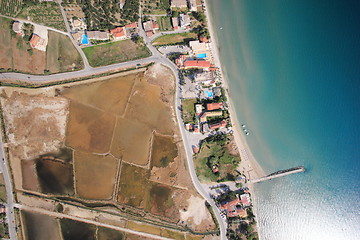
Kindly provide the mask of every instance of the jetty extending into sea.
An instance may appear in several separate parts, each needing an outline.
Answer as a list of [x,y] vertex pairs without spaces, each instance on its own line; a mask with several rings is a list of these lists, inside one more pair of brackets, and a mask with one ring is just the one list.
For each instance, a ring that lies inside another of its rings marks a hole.
[[297,166],[299,167],[294,167],[289,169],[281,170],[278,171],[270,174],[266,176],[260,178],[250,179],[249,182],[254,183],[262,182],[265,181],[280,177],[281,177],[292,174],[301,172],[305,172],[305,168],[302,166]]

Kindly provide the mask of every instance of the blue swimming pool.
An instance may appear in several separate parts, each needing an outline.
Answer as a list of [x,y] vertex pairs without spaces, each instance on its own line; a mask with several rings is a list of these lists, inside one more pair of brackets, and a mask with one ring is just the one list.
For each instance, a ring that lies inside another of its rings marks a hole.
[[200,53],[202,54],[197,54],[196,57],[199,58],[206,58],[207,57],[206,53]]
[[83,34],[82,37],[81,44],[89,44],[88,38],[87,35]]
[[208,98],[212,98],[213,96],[213,92],[208,90],[205,90],[205,93]]

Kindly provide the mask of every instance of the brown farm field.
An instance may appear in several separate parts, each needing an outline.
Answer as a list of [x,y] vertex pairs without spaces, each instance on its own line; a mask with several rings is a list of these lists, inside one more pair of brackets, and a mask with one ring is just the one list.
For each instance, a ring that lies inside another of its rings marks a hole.
[[0,71],[10,72],[12,71],[36,74],[53,73],[65,72],[83,69],[83,63],[80,55],[73,45],[69,37],[56,32],[50,31],[48,32],[49,40],[46,52],[31,48],[28,42],[25,41],[21,36],[11,33],[11,25],[12,21],[5,18],[0,17]]
[[93,199],[111,199],[115,182],[117,170],[118,160],[109,155],[108,156],[98,155],[93,154],[79,151],[75,151],[74,160],[75,173],[76,185],[76,191],[78,196],[82,198]]

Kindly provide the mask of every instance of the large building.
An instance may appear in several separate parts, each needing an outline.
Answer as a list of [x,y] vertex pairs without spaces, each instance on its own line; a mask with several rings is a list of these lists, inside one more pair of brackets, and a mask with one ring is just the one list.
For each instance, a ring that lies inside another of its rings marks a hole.
[[109,34],[107,32],[97,31],[87,31],[87,33],[88,39],[99,40],[108,40],[109,38]]
[[197,58],[205,59],[206,60],[210,60],[211,58],[211,54],[210,47],[209,43],[203,42],[198,41],[200,40],[189,41],[189,45],[191,49],[191,53]]
[[12,26],[13,31],[19,35],[24,36],[23,29],[22,31],[23,24],[22,22],[16,21],[15,21]]
[[36,34],[32,34],[32,36],[29,42],[31,47],[34,48],[35,48],[41,51],[46,51],[46,47],[48,42],[48,40],[40,37],[40,36]]
[[110,30],[110,34],[113,36],[114,40],[123,40],[127,38],[125,28],[123,27],[117,27],[115,28]]
[[220,206],[220,210],[224,211],[227,217],[235,217],[239,216],[244,218],[247,217],[247,213],[246,212],[241,206],[241,201],[237,198],[234,200],[229,202],[221,203]]
[[186,55],[181,55],[176,61],[177,66],[181,69],[198,68],[209,70],[212,65],[211,64],[209,61],[199,59],[193,60],[187,59]]
[[213,111],[209,112],[205,112],[201,115],[200,120],[201,123],[207,122],[207,117],[217,117],[222,116],[223,112],[222,114],[222,111]]
[[176,8],[183,9],[187,8],[187,0],[171,0],[171,8]]
[[190,11],[195,11],[196,13],[197,9],[197,5],[196,0],[188,0],[188,7]]
[[186,28],[190,26],[191,24],[190,16],[186,14],[179,14],[179,19],[180,27],[182,28]]

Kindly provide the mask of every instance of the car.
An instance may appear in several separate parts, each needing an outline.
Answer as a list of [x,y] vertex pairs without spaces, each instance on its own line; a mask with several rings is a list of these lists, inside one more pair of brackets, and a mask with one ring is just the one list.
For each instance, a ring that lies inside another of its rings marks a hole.
[[136,64],[137,67],[141,67],[141,64]]

